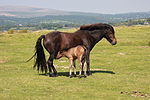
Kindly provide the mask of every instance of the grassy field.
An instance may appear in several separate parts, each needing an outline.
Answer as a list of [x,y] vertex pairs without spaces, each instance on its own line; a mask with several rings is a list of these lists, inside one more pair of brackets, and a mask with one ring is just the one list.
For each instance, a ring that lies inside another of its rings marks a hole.
[[[85,78],[68,78],[68,64],[67,59],[64,58],[60,60],[57,60],[54,62],[57,70],[60,73],[58,77],[53,78],[40,74],[35,70],[33,70],[33,60],[27,63],[24,62],[33,55],[35,43],[38,37],[42,34],[45,34],[49,31],[38,32],[34,33],[6,34],[0,34],[0,100],[62,100],[144,100],[150,100],[150,47],[148,44],[150,41],[150,26],[133,26],[131,27],[116,27],[116,36],[118,40],[118,45],[113,46],[104,39],[95,46],[91,53],[91,62],[92,76]],[[49,53],[45,52],[47,56],[47,58]],[[76,30],[69,30],[70,32]]]

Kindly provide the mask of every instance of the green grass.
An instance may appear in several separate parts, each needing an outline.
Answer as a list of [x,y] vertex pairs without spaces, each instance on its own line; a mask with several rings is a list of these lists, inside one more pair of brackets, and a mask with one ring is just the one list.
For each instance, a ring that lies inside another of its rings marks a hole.
[[[145,99],[146,100],[150,99],[150,97],[142,97],[137,95],[133,96],[132,91],[137,91],[141,92],[150,96],[150,46],[147,44],[150,40],[150,26],[134,26],[130,27],[115,27],[116,32],[116,36],[118,40],[118,45],[112,46],[104,39],[95,46],[91,53],[91,67],[93,75],[86,78],[80,78],[82,79],[74,78],[67,78],[68,72],[68,64],[67,59],[63,58],[63,63],[61,60],[57,60],[53,63],[60,67],[55,67],[59,73],[59,77],[53,78],[43,75],[39,75],[37,71],[32,68],[33,64],[33,60],[27,63],[24,62],[33,55],[35,43],[38,37],[42,34],[46,34],[47,32],[36,33],[16,34],[1,34],[0,37],[0,100],[42,100],[40,99],[49,100],[141,100]],[[45,52],[47,56],[47,58],[49,53]],[[69,31],[74,31],[73,29]]]

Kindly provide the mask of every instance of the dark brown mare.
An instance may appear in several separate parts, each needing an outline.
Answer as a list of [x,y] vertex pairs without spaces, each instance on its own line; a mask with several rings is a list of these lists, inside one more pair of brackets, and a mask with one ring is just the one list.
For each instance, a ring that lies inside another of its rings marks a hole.
[[[110,25],[108,24],[98,23],[96,24],[84,25],[80,27],[80,29],[73,33],[60,32],[58,31],[51,32],[45,35],[41,35],[37,40],[36,45],[35,47],[36,51],[34,55],[36,59],[34,67],[38,66],[37,67],[37,70],[45,71],[46,74],[47,72],[47,65],[48,63],[49,75],[52,76],[57,76],[57,72],[53,64],[53,60],[56,59],[58,52],[62,52],[78,45],[82,45],[86,47],[86,55],[87,71],[87,75],[89,75],[91,74],[90,69],[90,52],[95,45],[103,38],[105,38],[113,45],[114,45],[118,42],[117,41],[115,37],[115,33],[114,28]],[[41,42],[42,38],[43,40],[43,44],[46,50],[49,52],[50,56],[47,62],[46,61],[44,51]],[[53,71],[54,73],[51,72]]]

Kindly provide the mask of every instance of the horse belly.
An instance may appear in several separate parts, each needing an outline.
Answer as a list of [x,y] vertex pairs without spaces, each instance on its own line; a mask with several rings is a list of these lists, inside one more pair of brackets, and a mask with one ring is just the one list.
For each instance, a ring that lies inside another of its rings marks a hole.
[[74,39],[70,39],[72,40],[62,40],[61,45],[61,50],[67,50],[73,47],[75,47],[79,45],[82,45],[82,41],[80,40]]

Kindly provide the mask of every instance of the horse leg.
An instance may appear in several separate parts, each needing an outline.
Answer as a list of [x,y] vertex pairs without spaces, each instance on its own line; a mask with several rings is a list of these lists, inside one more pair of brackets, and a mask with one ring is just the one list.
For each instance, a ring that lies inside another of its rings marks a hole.
[[47,75],[47,64],[43,67],[45,67],[45,75]]
[[[50,77],[56,77],[57,76],[57,72],[53,64],[54,56],[54,54],[51,54],[48,60],[48,64],[49,70],[50,74],[49,72]],[[51,67],[52,68],[54,73],[52,73]]]
[[82,63],[80,61],[79,66],[80,69],[79,74],[79,78],[83,77],[82,76]]
[[69,59],[69,65],[70,63],[69,70],[69,77],[72,78],[73,76],[72,77],[72,72],[73,60],[71,59]]
[[83,76],[84,72],[84,69],[82,67],[82,71],[81,73]]
[[86,78],[87,75],[86,72],[85,59],[82,59],[82,74],[84,74],[84,78]]
[[87,68],[87,75],[92,75],[92,73],[90,71],[90,51],[87,50],[86,54],[86,58]]
[[49,75],[49,77],[54,77],[53,73],[52,75],[52,70],[50,66],[51,66],[50,63],[49,59],[47,63],[48,63]]
[[76,67],[75,60],[73,60],[74,72],[74,77],[76,77]]
[[82,67],[82,71],[81,73],[83,76],[84,72],[84,68],[83,70],[85,61],[85,56],[83,57],[82,55],[82,61],[81,59]]
[[87,76],[86,70],[86,66],[84,66],[84,78],[88,77]]
[[82,70],[84,65],[83,60],[82,58],[84,57],[79,57],[78,60],[80,70],[79,71],[79,78],[83,77],[82,76]]
[[53,73],[54,71],[54,76],[57,77],[58,75],[56,70],[54,66],[55,65],[52,65]]

